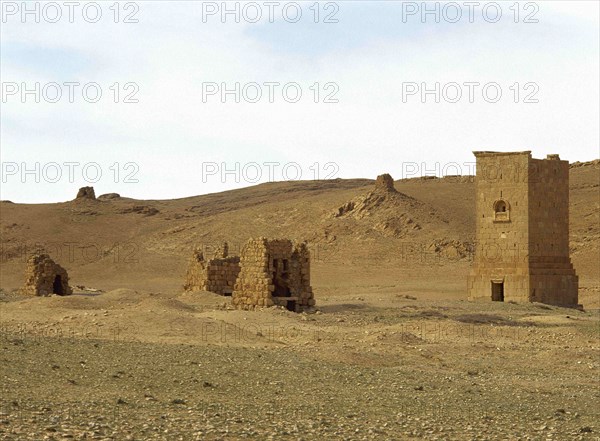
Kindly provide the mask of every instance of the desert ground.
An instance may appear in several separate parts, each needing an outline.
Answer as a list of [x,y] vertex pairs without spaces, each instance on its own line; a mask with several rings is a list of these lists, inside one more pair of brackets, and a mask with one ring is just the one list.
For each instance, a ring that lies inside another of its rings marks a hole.
[[[572,164],[570,172],[570,253],[580,281],[578,309],[536,304],[467,301],[466,278],[474,255],[475,191],[473,176],[397,180],[394,187],[402,196],[389,199],[367,197],[375,182],[367,179],[268,183],[233,191],[174,200],[134,200],[122,195],[47,204],[0,203],[2,246],[0,310],[1,377],[0,440],[236,440],[240,439],[339,440],[597,440],[600,436],[600,161]],[[314,311],[297,314],[277,307],[245,312],[231,308],[230,298],[204,292],[184,292],[182,287],[188,261],[195,247],[209,252],[227,240],[234,255],[251,236],[307,240],[312,253],[311,280],[317,304]],[[27,297],[20,294],[28,254],[43,246],[69,273],[73,296]],[[358,200],[361,211],[350,210],[349,202]],[[96,188],[97,195],[111,190]]]

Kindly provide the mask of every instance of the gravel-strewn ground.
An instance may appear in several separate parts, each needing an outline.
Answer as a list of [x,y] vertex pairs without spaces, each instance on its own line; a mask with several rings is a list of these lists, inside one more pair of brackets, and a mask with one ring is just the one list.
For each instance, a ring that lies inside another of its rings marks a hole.
[[[438,306],[407,300],[408,306],[382,309],[346,307],[343,311],[302,316],[280,311],[264,312],[306,326],[319,326],[319,337],[282,341],[262,347],[252,342],[245,345],[214,344],[204,341],[192,344],[50,337],[39,329],[35,332],[4,325],[0,340],[1,407],[0,412],[0,440],[227,440],[240,439],[455,440],[521,439],[542,440],[597,440],[600,433],[598,422],[600,405],[597,317],[590,313],[532,306],[494,305],[494,313],[476,313],[477,305],[452,303]],[[474,332],[457,334],[457,325]],[[438,330],[445,329],[447,339]]]

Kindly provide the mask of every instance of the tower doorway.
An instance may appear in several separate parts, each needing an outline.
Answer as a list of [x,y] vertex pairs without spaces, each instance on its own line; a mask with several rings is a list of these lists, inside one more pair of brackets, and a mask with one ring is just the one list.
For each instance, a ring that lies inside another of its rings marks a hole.
[[492,297],[492,301],[499,301],[503,302],[504,300],[504,282],[493,282],[491,283],[492,293],[491,291]]
[[53,282],[53,293],[56,294],[60,295],[64,295],[64,293],[62,285],[62,279],[60,275],[56,275]]

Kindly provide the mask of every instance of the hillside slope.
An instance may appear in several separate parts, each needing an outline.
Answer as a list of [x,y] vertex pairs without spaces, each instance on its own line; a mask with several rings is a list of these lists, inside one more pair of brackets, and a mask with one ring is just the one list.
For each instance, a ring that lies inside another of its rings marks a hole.
[[[465,298],[466,277],[472,256],[474,237],[474,184],[471,176],[428,179],[419,178],[395,181],[396,193],[389,197],[372,196],[374,181],[364,179],[268,183],[237,190],[173,200],[135,200],[124,197],[99,200],[79,199],[63,203],[30,205],[0,202],[0,224],[2,251],[1,289],[12,290],[22,285],[25,260],[29,252],[41,245],[70,273],[72,285],[83,285],[103,289],[125,288],[180,292],[188,259],[195,247],[203,248],[208,254],[223,241],[229,242],[231,253],[237,253],[249,237],[262,236],[307,240],[313,256],[313,285],[318,296],[349,289],[360,290],[360,286],[378,286],[382,289],[394,288],[402,292],[420,292],[423,296]],[[582,301],[589,307],[598,307],[600,244],[599,190],[600,172],[598,161],[571,166],[570,232],[573,262],[580,277]]]

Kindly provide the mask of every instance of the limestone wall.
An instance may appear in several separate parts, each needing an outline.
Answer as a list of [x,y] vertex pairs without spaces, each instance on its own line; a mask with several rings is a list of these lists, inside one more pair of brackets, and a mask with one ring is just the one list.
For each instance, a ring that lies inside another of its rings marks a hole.
[[[477,160],[476,191],[476,245],[473,265],[468,281],[469,299],[491,300],[491,291],[492,281],[504,284],[505,300],[528,301],[529,289],[527,256],[529,239],[528,216],[529,189],[528,189],[530,152],[519,152],[504,154],[499,154],[488,152],[474,152]],[[505,211],[495,211],[502,202],[505,206]]]
[[233,291],[236,280],[240,271],[240,258],[236,256],[227,256],[228,251],[226,243],[217,253],[220,257],[216,257],[211,259],[205,259],[202,252],[195,251],[188,267],[184,289],[188,291],[197,291],[202,290],[211,292],[222,295],[231,295]]
[[532,160],[535,172],[535,178],[530,181],[531,202],[529,206],[529,229],[530,233],[529,256],[530,291],[531,301],[563,305],[574,305],[578,303],[578,279],[570,259],[569,246],[569,162],[558,159],[558,155],[549,155],[546,160]]
[[270,260],[268,250],[268,241],[264,238],[252,239],[243,247],[240,258],[240,270],[233,294],[232,302],[234,306],[243,309],[248,309],[255,306],[273,306],[274,303],[271,297],[271,293],[274,288],[271,278],[270,269]]

